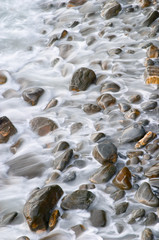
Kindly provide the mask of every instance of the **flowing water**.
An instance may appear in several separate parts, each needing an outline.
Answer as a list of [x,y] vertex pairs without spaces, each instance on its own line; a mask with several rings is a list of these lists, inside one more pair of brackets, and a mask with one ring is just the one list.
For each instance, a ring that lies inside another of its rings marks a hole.
[[[104,0],[90,0],[85,5],[75,8],[66,8],[65,2],[61,0],[50,1],[46,0],[0,0],[0,24],[1,28],[0,47],[0,69],[4,70],[8,79],[7,83],[0,86],[0,110],[1,116],[7,116],[13,123],[17,129],[17,134],[11,137],[7,143],[0,145],[1,159],[0,164],[0,217],[14,211],[18,211],[18,217],[9,225],[0,227],[0,240],[12,240],[24,235],[28,236],[31,240],[37,240],[48,235],[48,232],[40,235],[31,232],[23,216],[23,207],[30,193],[34,188],[44,186],[53,170],[53,161],[55,157],[52,150],[60,140],[67,141],[83,164],[82,168],[74,165],[71,169],[76,172],[76,180],[67,183],[63,183],[63,177],[68,173],[69,169],[61,174],[61,178],[53,182],[60,185],[66,194],[78,189],[81,184],[89,183],[89,177],[100,165],[92,156],[91,152],[95,144],[91,142],[90,137],[92,133],[96,132],[97,127],[116,144],[120,153],[124,155],[132,146],[120,146],[119,140],[123,127],[119,122],[124,118],[117,105],[106,111],[88,115],[81,109],[84,103],[95,103],[100,91],[101,81],[112,80],[120,85],[121,90],[113,95],[119,103],[131,95],[139,93],[142,97],[142,101],[148,101],[151,94],[157,91],[156,86],[145,84],[143,76],[146,51],[142,46],[150,41],[148,34],[151,28],[143,27],[142,23],[150,8],[141,10],[137,1],[120,1],[123,8],[122,13],[108,21],[101,18],[100,13]],[[90,215],[89,211],[81,210],[69,211],[66,217],[60,219],[54,231],[57,235],[57,239],[75,240],[75,234],[70,228],[77,224],[83,224],[87,230],[78,238],[82,240],[91,239],[95,240],[126,239],[139,239],[144,226],[139,224],[129,225],[126,220],[134,207],[143,206],[134,201],[135,190],[128,191],[125,198],[130,204],[127,213],[121,216],[116,216],[114,210],[114,202],[105,191],[106,184],[99,184],[91,191],[97,195],[92,207],[99,207],[107,212],[107,225],[103,228],[92,227],[89,219]],[[96,85],[92,85],[87,91],[79,92],[69,92],[69,85],[73,72],[81,67],[87,67],[93,69],[97,75],[98,81]],[[50,118],[58,124],[59,128],[53,132],[41,138],[30,129],[29,121],[38,115]],[[21,94],[26,89],[34,86],[43,88],[45,92],[36,106],[31,106],[24,101]],[[158,127],[159,123],[159,110],[152,111],[148,113],[141,110],[140,103],[132,105],[142,111],[137,121],[149,118],[149,129],[159,133]],[[20,137],[25,140],[15,155],[11,153],[10,148]],[[49,45],[50,38],[56,33],[59,38],[63,30],[68,30],[68,36]],[[74,134],[70,134],[70,127],[75,121],[83,124],[82,128]],[[53,97],[59,101],[56,107],[44,110],[47,104]],[[122,52],[118,55],[108,55],[107,51],[115,48],[121,48]],[[119,234],[116,227],[116,223],[124,225],[123,233]],[[151,228],[158,238],[158,222]],[[91,45],[87,44],[91,35],[97,40]],[[119,168],[126,161],[118,157]],[[126,11],[131,4],[135,8],[134,12]],[[157,37],[150,40],[159,47]],[[105,62],[107,66],[106,70],[101,68],[101,63]],[[76,27],[70,27],[76,21],[80,22]],[[46,148],[47,143],[52,143],[52,148]],[[148,207],[144,207],[148,213],[152,210]],[[113,27],[109,26],[109,22],[113,23]]]

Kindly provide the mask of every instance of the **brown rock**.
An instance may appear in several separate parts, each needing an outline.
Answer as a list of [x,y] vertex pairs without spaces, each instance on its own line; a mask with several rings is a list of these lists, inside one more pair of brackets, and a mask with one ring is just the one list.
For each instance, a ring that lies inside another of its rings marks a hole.
[[132,185],[131,184],[131,173],[127,167],[124,167],[124,168],[120,170],[120,171],[113,180],[114,185],[118,187],[123,190],[127,190],[131,189]]
[[91,136],[91,141],[96,142],[98,142],[100,139],[105,137],[106,135],[105,134],[101,132],[96,132],[98,133],[93,133]]
[[142,8],[149,7],[151,3],[151,1],[149,0],[140,0],[140,4]]
[[84,2],[85,4],[87,0],[70,0],[67,5],[68,8],[72,7],[76,7],[84,4]]
[[131,96],[128,98],[129,103],[130,102],[131,103],[135,103],[141,100],[141,96],[138,94],[136,94]]
[[60,214],[59,210],[54,210],[51,215],[49,219],[48,227],[51,232],[55,227],[57,223],[58,219],[58,218],[60,215]]
[[33,106],[37,104],[39,99],[42,95],[44,93],[44,89],[40,88],[30,88],[25,90],[24,90],[22,94],[24,100],[29,103],[29,104]]
[[101,89],[101,93],[108,92],[109,91],[114,92],[118,92],[120,90],[120,86],[117,84],[113,82],[107,82],[103,84]]
[[159,84],[159,70],[158,66],[148,66],[145,71],[144,76],[146,84]]
[[105,94],[101,95],[101,96],[97,98],[97,102],[99,106],[103,109],[105,109],[110,106],[114,105],[116,103],[116,99],[110,94]]
[[129,158],[142,156],[143,155],[143,151],[129,151],[128,150],[127,155]]
[[145,146],[147,143],[154,139],[157,135],[154,133],[150,131],[143,137],[143,138],[136,143],[135,148],[138,149]]
[[75,232],[76,237],[80,236],[85,230],[86,230],[84,226],[80,224],[76,225],[70,228]]
[[30,125],[33,131],[35,131],[38,135],[43,136],[47,134],[52,131],[53,131],[58,128],[57,124],[52,120],[48,118],[42,117],[37,117],[35,118],[30,121]]
[[109,19],[113,17],[118,15],[118,14],[121,10],[122,9],[120,4],[116,1],[114,0],[109,0],[111,1],[107,1],[103,8],[101,12],[101,17],[103,17],[105,19]]
[[127,112],[124,116],[126,117],[124,118],[126,118],[134,120],[140,115],[140,111],[137,109],[133,108],[128,111]]
[[44,110],[46,110],[50,108],[55,107],[57,105],[58,101],[58,100],[54,98],[50,100],[50,101],[46,106]]
[[152,44],[149,48],[148,46],[147,53],[147,57],[150,58],[158,58],[159,56],[159,51],[158,47],[157,47]]
[[0,84],[5,84],[7,81],[7,77],[6,76],[2,70],[0,70]]
[[54,165],[55,169],[62,171],[63,171],[70,161],[72,157],[73,153],[73,150],[71,149],[67,149],[66,151],[59,156],[54,160]]
[[83,111],[87,113],[88,114],[94,114],[101,111],[101,108],[98,106],[94,104],[84,104],[83,109]]
[[158,178],[159,176],[159,163],[157,163],[153,165],[152,166],[145,170],[145,176],[149,178]]
[[17,131],[17,130],[9,119],[5,116],[1,117],[0,118],[0,143],[5,143],[9,140],[10,136],[14,135]]
[[17,152],[18,148],[21,148],[19,147],[23,144],[23,140],[21,137],[19,140],[10,147],[10,151],[14,154]]
[[142,233],[141,240],[153,240],[154,238],[153,234],[151,230],[152,229],[146,228],[145,228]]

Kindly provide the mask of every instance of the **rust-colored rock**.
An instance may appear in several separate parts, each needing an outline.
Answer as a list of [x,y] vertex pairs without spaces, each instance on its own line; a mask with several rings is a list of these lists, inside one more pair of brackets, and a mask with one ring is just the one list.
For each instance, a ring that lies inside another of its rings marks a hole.
[[9,140],[10,136],[14,135],[17,131],[17,130],[9,119],[5,116],[4,116],[0,118],[0,143],[5,143]]
[[116,98],[115,98],[110,94],[105,94],[101,95],[101,96],[97,98],[97,102],[99,106],[103,109],[105,109],[110,106],[114,105],[116,102]]
[[147,50],[147,57],[150,58],[158,58],[159,56],[159,51],[158,47],[154,46],[156,45],[151,45]]
[[5,84],[7,82],[7,78],[5,74],[4,75],[3,71],[0,70],[0,84]]
[[159,84],[159,67],[157,66],[148,66],[145,71],[144,76],[146,84]]
[[10,148],[10,150],[14,155],[17,151],[19,147],[20,149],[21,144],[22,146],[23,140],[21,137],[19,140],[18,138],[18,142],[17,140]]
[[143,138],[136,143],[135,148],[138,149],[144,147],[145,145],[156,137],[156,134],[150,131],[143,137]]
[[49,221],[49,226],[48,224],[49,228],[50,231],[54,229],[57,223],[58,219],[58,218],[60,215],[60,214],[59,210],[54,210],[51,215]]
[[85,4],[87,0],[70,0],[67,5],[68,8],[72,7],[76,7],[84,4],[84,2]]
[[140,4],[142,8],[149,7],[151,3],[151,1],[149,0],[140,0]]
[[133,108],[131,109],[124,115],[125,117],[126,118],[134,120],[140,115],[140,111],[137,109]]
[[118,187],[123,190],[127,190],[131,189],[132,185],[131,184],[131,173],[127,167],[124,167],[124,168],[120,170],[120,171],[113,180],[114,185]]
[[39,99],[43,94],[44,93],[44,89],[40,88],[36,88],[38,87],[34,88],[30,88],[23,91],[22,95],[24,100],[30,104],[32,106],[33,106],[37,104]]

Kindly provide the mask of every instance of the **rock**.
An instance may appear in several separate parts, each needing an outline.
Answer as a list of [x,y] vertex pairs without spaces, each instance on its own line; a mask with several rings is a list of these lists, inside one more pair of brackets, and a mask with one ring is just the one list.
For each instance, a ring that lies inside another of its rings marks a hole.
[[[151,60],[153,59],[149,59],[150,58],[158,58],[159,56],[159,50],[157,46],[156,48],[156,46],[152,44],[152,45],[147,48],[147,53],[146,54],[148,58],[148,59]],[[152,61],[153,64],[149,64],[151,65],[154,65],[154,61],[153,63]]]
[[129,204],[128,202],[125,202],[121,203],[115,206],[115,209],[116,215],[119,215],[126,212],[127,209]]
[[17,212],[10,212],[12,213],[5,214],[0,221],[0,226],[4,226],[13,223],[11,222],[15,219],[18,214]]
[[122,135],[121,138],[121,143],[129,143],[134,142],[140,139],[145,135],[145,131],[143,127],[144,126],[141,126],[137,124],[133,124],[133,125],[124,130]]
[[10,136],[15,135],[13,134],[17,133],[17,130],[9,119],[5,116],[1,117],[0,118],[0,143],[5,143],[9,140]]
[[127,161],[127,165],[135,165],[139,163],[140,161],[141,160],[137,157],[131,157],[133,158],[129,158],[131,159]]
[[125,103],[119,103],[118,105],[121,112],[128,112],[126,111],[130,110],[131,106],[129,104]]
[[93,209],[91,212],[91,216],[90,218],[91,222],[94,227],[105,227],[107,221],[106,216],[106,212],[103,210]]
[[52,182],[54,182],[60,177],[60,173],[58,172],[53,172],[46,181],[46,184],[48,184]]
[[96,75],[93,70],[87,68],[81,67],[83,68],[78,69],[73,75],[69,88],[69,90],[78,91],[83,91],[87,90],[88,87],[93,83],[94,83],[96,79]]
[[98,141],[106,136],[105,134],[101,132],[96,132],[98,133],[93,133],[91,136],[91,141],[95,142],[99,142]]
[[149,98],[150,100],[153,99],[159,99],[159,94],[155,93],[152,93]]
[[17,240],[31,240],[26,236],[22,236],[16,239]]
[[155,37],[159,31],[159,25],[157,25],[153,27],[149,35],[150,38]]
[[110,163],[107,163],[105,167],[101,167],[88,179],[93,183],[98,184],[108,182],[112,177],[115,174],[116,170],[116,166]]
[[108,92],[109,91],[113,92],[117,92],[120,91],[120,86],[117,84],[113,82],[107,82],[103,84],[101,89],[101,93]]
[[112,143],[108,141],[103,141],[99,143],[98,144],[98,145],[94,147],[93,151],[92,155],[93,153],[94,158],[102,164],[104,165],[108,163],[108,162],[112,163],[111,162],[115,163],[117,160],[117,150],[116,146]]
[[101,17],[103,17],[105,19],[109,19],[113,17],[118,15],[118,14],[121,10],[122,9],[120,4],[116,1],[115,0],[111,0],[107,2],[106,3],[103,8],[101,12]]
[[86,39],[86,44],[89,46],[96,42],[97,40],[98,39],[94,36],[88,36]]
[[58,218],[60,215],[60,214],[59,210],[54,210],[51,214],[50,219],[49,217],[48,229],[51,231],[55,228],[58,220]]
[[145,102],[141,104],[141,108],[145,111],[147,111],[155,109],[157,106],[157,102],[155,101],[147,101],[149,102]]
[[50,100],[50,101],[46,106],[44,110],[46,110],[50,108],[54,107],[58,104],[58,100],[54,98]]
[[119,234],[123,232],[124,228],[124,226],[120,223],[116,222],[118,223],[115,223],[115,225],[116,229]]
[[131,103],[135,103],[141,100],[141,96],[138,94],[136,94],[131,96],[128,98],[129,103],[130,102]]
[[86,230],[84,226],[80,224],[76,225],[70,228],[75,232],[76,237],[78,237]]
[[145,135],[145,136],[136,143],[135,148],[138,149],[145,146],[147,144],[157,136],[156,134],[150,131]]
[[101,108],[98,106],[94,104],[84,104],[83,109],[83,111],[87,113],[88,114],[94,114],[101,111]]
[[53,164],[54,164],[55,169],[62,171],[63,171],[70,161],[73,155],[73,150],[71,149],[67,149],[67,150],[55,159]]
[[144,171],[146,172],[144,173],[146,177],[151,178],[158,178],[159,176],[159,163],[157,163],[153,165]]
[[140,0],[140,4],[142,8],[149,7],[151,3],[151,1],[149,0]]
[[78,160],[74,161],[74,166],[80,169],[85,167],[86,166],[86,162],[83,160]]
[[109,196],[115,201],[118,201],[119,200],[125,196],[125,191],[123,190],[118,190],[116,191]]
[[69,182],[75,180],[76,176],[76,172],[75,171],[71,171],[65,175],[63,181],[64,182]]
[[82,184],[81,186],[80,184],[79,190],[85,190],[94,189],[95,187],[95,185],[93,184]]
[[156,144],[154,140],[153,144],[148,144],[146,147],[146,151],[151,154],[152,154],[157,150],[159,149],[159,146],[157,142]]
[[67,7],[69,7],[67,8],[80,6],[87,2],[87,0],[86,0],[71,0],[67,3]]
[[51,214],[52,211],[63,194],[63,191],[60,186],[56,185],[52,185],[52,186],[45,187],[41,189],[38,189],[34,191],[26,202],[24,206],[24,215],[31,230],[36,232],[39,231],[45,231],[47,230],[49,226],[48,225]]
[[62,151],[68,149],[70,145],[69,144],[69,143],[65,141],[60,141],[62,142],[59,142],[56,146],[53,151],[55,153],[59,151]]
[[137,219],[140,219],[144,217],[145,215],[145,210],[143,209],[136,209],[132,211],[130,218],[128,221],[129,224],[131,224],[135,223]]
[[143,26],[149,27],[159,16],[159,12],[155,10],[156,11],[151,11],[147,17],[147,19],[143,22]]
[[131,158],[136,157],[142,156],[143,155],[143,151],[128,151],[127,153],[127,157]]
[[159,205],[159,199],[155,196],[157,195],[154,195],[149,184],[146,182],[145,182],[141,184],[135,195],[135,199],[139,202],[148,206],[153,207],[158,207]]
[[97,98],[97,102],[99,106],[103,109],[105,109],[110,106],[114,105],[116,102],[116,98],[115,98],[110,94],[102,94],[101,96]]
[[21,137],[19,140],[10,147],[10,150],[14,155],[23,143],[24,141]]
[[123,167],[125,168],[122,168],[113,180],[113,184],[123,190],[127,190],[131,189],[132,185],[131,184],[131,173],[127,167]]
[[147,66],[147,68],[145,70],[144,75],[145,83],[148,84],[159,84],[159,67],[157,66]]
[[33,106],[37,104],[39,99],[43,94],[44,93],[44,89],[40,88],[30,88],[25,90],[24,90],[22,94],[24,100],[29,103],[29,104]]
[[124,116],[126,118],[134,120],[140,115],[140,111],[137,109],[133,108],[129,110],[129,112],[128,110]]
[[151,212],[147,214],[146,219],[144,222],[144,223],[146,226],[150,225],[154,225],[156,223],[157,219],[157,215],[155,213]]
[[7,81],[7,77],[1,69],[0,71],[0,84],[5,84]]
[[154,238],[153,234],[151,230],[152,229],[146,228],[145,228],[142,233],[141,238],[141,240],[153,240]]
[[66,59],[68,56],[69,58],[69,56],[73,51],[73,45],[69,44],[61,44],[59,47],[59,55],[64,59]]
[[84,125],[80,122],[76,122],[78,123],[73,123],[71,126],[71,130],[70,128],[71,134],[77,133],[75,132],[79,131],[82,127]]
[[114,48],[116,49],[112,49],[108,50],[109,57],[110,56],[112,56],[120,54],[122,51],[122,49],[120,48]]
[[50,132],[53,131],[58,128],[57,124],[52,120],[48,118],[42,117],[37,117],[35,118],[30,121],[30,125],[33,131],[37,133],[40,136],[44,136]]
[[64,210],[77,209],[85,209],[89,208],[90,204],[91,205],[95,198],[95,196],[92,192],[85,190],[78,190],[74,191],[74,192],[70,194],[65,196],[62,200],[61,206]]
[[2,96],[7,99],[14,98],[18,98],[22,95],[20,94],[19,93],[17,90],[13,89],[9,88],[11,89],[8,89],[2,93]]

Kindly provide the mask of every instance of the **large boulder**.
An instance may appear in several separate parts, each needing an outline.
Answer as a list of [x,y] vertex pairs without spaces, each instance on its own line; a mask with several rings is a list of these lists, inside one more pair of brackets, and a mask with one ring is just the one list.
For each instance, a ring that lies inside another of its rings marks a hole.
[[81,67],[83,68],[78,69],[73,75],[69,88],[70,90],[77,91],[83,91],[87,90],[87,89],[91,84],[95,82],[96,78],[96,75],[93,70],[87,68]]
[[24,215],[31,230],[36,232],[39,231],[45,231],[47,230],[49,226],[48,224],[54,208],[59,200],[63,194],[63,191],[60,186],[56,185],[51,186],[45,187],[41,189],[37,189],[34,191],[26,202],[24,206]]
[[9,119],[5,116],[1,117],[0,118],[0,143],[5,143],[9,140],[10,136],[14,135],[17,131],[17,130]]

